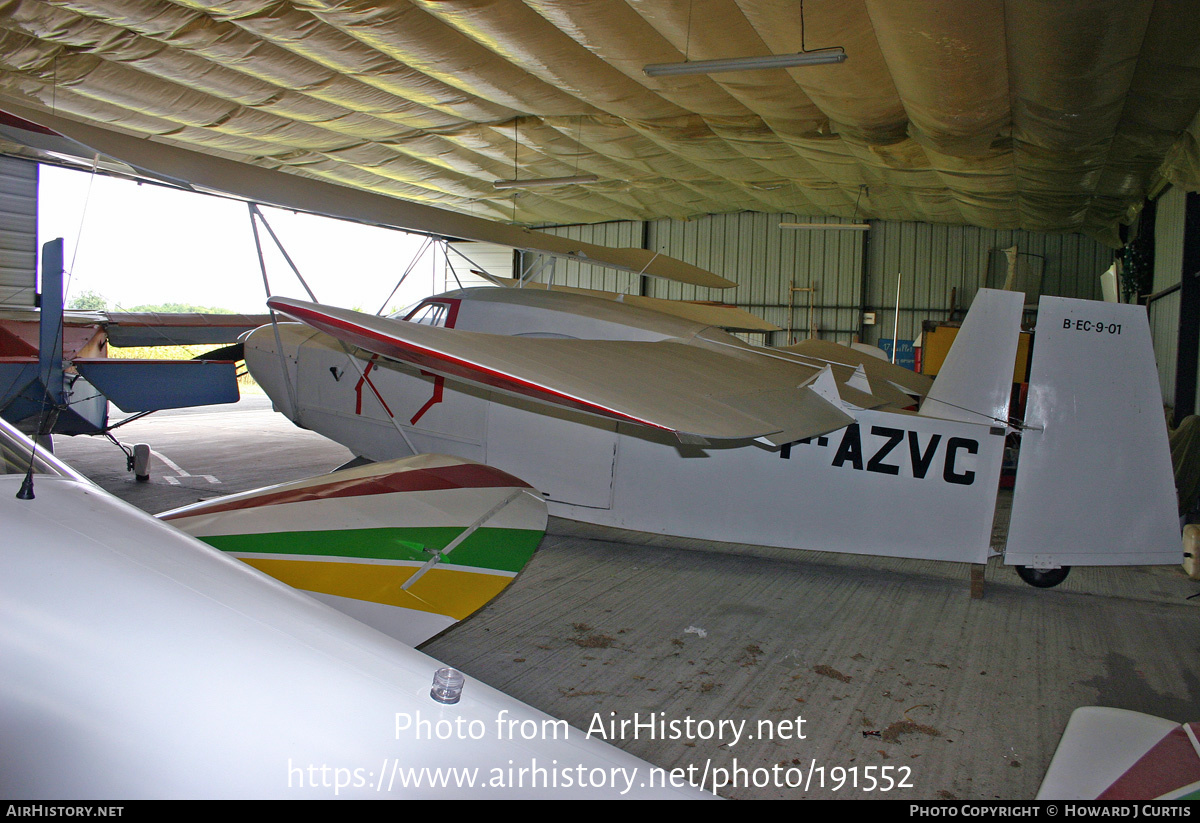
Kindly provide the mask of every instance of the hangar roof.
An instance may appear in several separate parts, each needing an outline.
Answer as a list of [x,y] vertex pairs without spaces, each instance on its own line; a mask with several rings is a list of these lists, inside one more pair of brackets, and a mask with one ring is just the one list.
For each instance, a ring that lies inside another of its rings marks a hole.
[[[1117,224],[1134,216],[1147,194],[1169,182],[1200,189],[1200,13],[1192,0],[909,0],[490,0],[225,0],[0,0],[0,109],[3,98],[234,159],[507,222],[572,223],[690,216],[746,210],[1089,233],[1115,245]],[[843,64],[655,78],[642,72],[647,64],[785,53],[836,47],[845,49]],[[507,192],[494,189],[495,179],[559,177],[595,173],[593,184]]]

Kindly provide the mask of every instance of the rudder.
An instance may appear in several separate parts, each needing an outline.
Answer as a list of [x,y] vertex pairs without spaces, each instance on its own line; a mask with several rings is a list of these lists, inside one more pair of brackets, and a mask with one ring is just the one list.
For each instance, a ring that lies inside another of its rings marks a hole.
[[1040,568],[1077,565],[1175,564],[1182,560],[1173,477],[1165,423],[1146,310],[1141,306],[1042,296],[1040,303],[1025,421],[1005,563]]

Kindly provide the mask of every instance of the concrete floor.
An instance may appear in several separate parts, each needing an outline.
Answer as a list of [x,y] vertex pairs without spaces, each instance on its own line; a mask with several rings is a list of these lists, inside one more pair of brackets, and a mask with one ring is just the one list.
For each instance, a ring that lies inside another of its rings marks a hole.
[[[741,739],[700,738],[654,739],[628,731],[610,741],[661,767],[706,770],[743,768],[720,794],[733,798],[1033,798],[1071,712],[1082,705],[1107,705],[1184,721],[1200,719],[1200,643],[1195,622],[1200,600],[1185,600],[1200,588],[1175,567],[1077,569],[1055,590],[1033,590],[995,560],[987,568],[984,598],[969,597],[969,567],[953,564],[760,549],[633,535],[553,519],[546,540],[512,587],[474,616],[426,644],[422,650],[583,730],[614,720],[745,722]],[[115,446],[94,438],[60,439],[56,452],[109,490],[148,511],[160,511],[202,499],[326,471],[349,459],[345,449],[294,427],[253,396],[234,407],[157,414],[117,430],[124,442],[147,442],[176,466],[156,460],[150,484],[135,484]],[[867,790],[866,775],[912,786]],[[811,773],[809,785],[790,789],[785,785]]]

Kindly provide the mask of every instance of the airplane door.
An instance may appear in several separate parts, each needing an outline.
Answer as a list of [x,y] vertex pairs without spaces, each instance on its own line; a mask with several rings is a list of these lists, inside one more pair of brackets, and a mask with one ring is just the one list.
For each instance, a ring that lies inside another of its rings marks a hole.
[[507,397],[493,397],[488,406],[487,429],[487,463],[520,478],[538,489],[549,501],[600,509],[611,509],[617,436],[615,423],[563,410],[559,410]]

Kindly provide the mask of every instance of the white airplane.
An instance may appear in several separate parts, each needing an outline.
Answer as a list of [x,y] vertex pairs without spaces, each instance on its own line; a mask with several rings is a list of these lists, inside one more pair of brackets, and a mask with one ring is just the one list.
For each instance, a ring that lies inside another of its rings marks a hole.
[[[487,463],[526,480],[546,496],[552,515],[629,530],[768,546],[982,563],[992,555],[991,532],[1006,434],[1021,432],[1020,462],[1005,558],[1032,586],[1056,586],[1073,565],[1176,564],[1182,557],[1167,439],[1145,312],[1142,307],[1043,297],[1024,421],[1010,420],[1008,406],[1023,300],[1021,293],[981,290],[935,382],[844,347],[816,340],[783,349],[757,349],[712,326],[608,300],[546,290],[480,288],[428,298],[402,321],[276,297],[268,305],[305,323],[258,328],[244,342],[247,365],[279,410],[299,425],[324,434],[371,461],[428,451],[447,453]],[[910,410],[912,394],[925,395],[918,412]]]
[[[1071,565],[1177,563],[1183,556],[1174,514],[1173,482],[1145,311],[1056,298],[1044,299],[1026,420],[1009,420],[1008,399],[1020,314],[1017,298],[980,291],[971,321],[918,413],[905,413],[901,390],[920,393],[923,387],[851,352],[811,341],[795,350],[755,350],[705,322],[671,317],[619,302],[545,291],[498,289],[433,297],[412,324],[289,301],[273,303],[336,337],[279,328],[254,332],[247,360],[284,414],[374,460],[438,451],[482,461],[522,478],[546,494],[553,515],[642,531],[765,545],[982,563],[991,555],[990,532],[1004,440],[1009,431],[1022,432],[1022,458],[1005,558],[1033,585],[1055,585]],[[729,288],[733,282],[648,250],[604,248],[229,160],[79,122],[4,99],[3,108],[87,150],[122,160],[159,179],[297,209],[439,236],[475,239],[708,287]]]
[[[712,797],[672,775],[468,677],[454,703],[454,682],[434,681],[443,664],[295,590],[108,495],[0,421],[0,563],[0,740],[0,795],[11,799],[180,798],[521,798]],[[267,507],[281,510],[290,504],[275,498]]]

